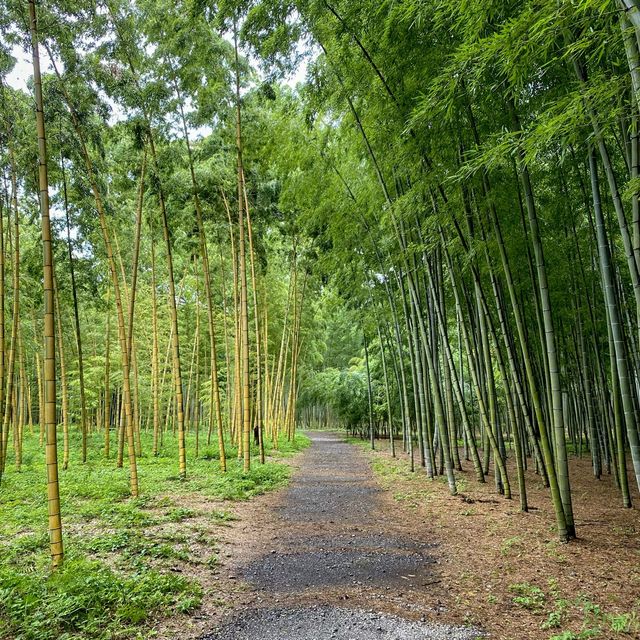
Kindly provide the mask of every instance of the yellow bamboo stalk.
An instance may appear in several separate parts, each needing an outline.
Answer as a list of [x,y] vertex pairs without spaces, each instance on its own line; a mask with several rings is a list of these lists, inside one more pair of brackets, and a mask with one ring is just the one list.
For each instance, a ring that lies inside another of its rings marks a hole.
[[195,335],[192,347],[189,368],[189,373],[187,381],[187,388],[185,406],[185,426],[187,430],[190,430],[192,419],[192,412],[191,405],[193,397],[193,379],[196,360],[196,355],[198,347],[199,319],[197,276],[196,274],[196,309],[195,313],[196,319],[196,326]]
[[21,328],[19,324],[18,329],[18,354],[19,370],[18,374],[19,378],[19,386],[16,393],[18,403],[18,407],[17,430],[16,428],[17,437],[15,450],[16,456],[16,470],[20,472],[22,463],[22,455],[23,433],[25,424],[26,408],[26,377],[24,363],[24,348]]
[[153,448],[152,452],[155,457],[159,452],[160,418],[160,400],[159,377],[159,344],[158,331],[157,308],[156,272],[155,257],[155,253],[152,222],[151,225],[151,263],[152,269],[151,276],[152,298],[152,391],[153,413]]
[[42,221],[44,295],[45,391],[46,466],[47,470],[48,504],[50,549],[53,569],[60,567],[64,556],[63,549],[58,476],[56,425],[56,389],[53,266],[52,238],[49,211],[47,151],[37,31],[37,20],[34,0],[28,0],[29,10],[37,125],[39,196]]
[[[232,284],[234,319],[234,372],[233,395],[232,403],[233,405],[233,411],[231,419],[231,441],[238,444],[238,457],[242,458],[242,439],[238,434],[238,425],[240,421],[241,407],[241,397],[240,393],[241,381],[241,352],[239,307],[238,300],[239,296],[238,271],[238,264],[234,230],[231,215],[231,211],[227,200],[224,191],[221,192],[227,216],[229,227],[231,253],[232,271],[233,280]],[[227,392],[229,395],[229,388]]]
[[295,438],[295,420],[297,401],[298,386],[297,379],[297,369],[301,346],[300,332],[301,328],[302,308],[305,294],[307,279],[307,274],[305,271],[305,276],[303,280],[303,285],[301,290],[300,301],[297,306],[294,330],[292,353],[292,358],[290,382],[288,415],[285,424],[289,441]]
[[[44,443],[45,432],[44,417],[44,391],[42,375],[41,356],[40,351],[38,348],[35,353],[36,375],[36,379],[38,387],[39,417],[39,444],[41,447]],[[33,319],[34,331],[34,335],[37,335],[37,331],[35,315]]]
[[[20,416],[18,396],[18,384],[14,383],[12,398],[12,413],[11,417],[13,428],[13,435],[14,457],[16,470],[20,471],[21,464],[20,445],[20,436],[21,438],[20,430],[21,426],[20,421]],[[17,356],[17,360],[19,360],[19,356]]]
[[[286,375],[286,364],[289,346],[290,331],[288,329],[288,325],[294,291],[293,284],[294,280],[293,276],[295,261],[292,259],[287,292],[287,299],[283,321],[283,326],[280,346],[278,354],[278,365],[274,375],[272,369],[273,389],[273,394],[271,402],[271,414],[272,412],[274,446],[277,446],[278,433],[280,424],[282,401],[282,393],[284,382]],[[291,256],[295,256],[295,246]]]
[[[134,247],[134,258],[132,268],[132,286],[129,290],[118,238],[118,234],[114,232],[113,236],[116,253],[122,279],[124,295],[127,302],[127,316],[128,320],[127,339],[127,354],[130,367],[130,378],[133,373],[132,398],[132,406],[133,426],[136,448],[138,458],[142,455],[141,446],[139,400],[139,383],[136,344],[134,332],[135,285],[137,281],[137,268],[139,247],[137,252]],[[143,154],[138,196],[136,231],[136,243],[139,245],[139,239],[143,192],[144,188],[144,175],[146,154]],[[122,456],[122,451],[119,449],[119,460]]]
[[269,408],[268,406],[270,394],[269,358],[268,349],[268,305],[266,301],[266,295],[263,294],[264,306],[263,338],[264,378],[263,403],[264,427],[264,433],[263,437],[269,438],[271,434],[271,430]]
[[57,280],[54,274],[54,303],[57,327],[57,332],[58,352],[60,364],[60,371],[62,398],[63,445],[63,470],[68,469],[69,457],[69,410],[68,389],[66,371],[66,364],[64,350],[62,322],[60,309],[59,292],[57,284]]
[[254,314],[255,345],[256,351],[256,396],[254,425],[257,430],[260,460],[261,464],[264,464],[265,460],[263,425],[263,404],[262,400],[263,388],[262,389],[260,334],[259,311],[257,291],[257,284],[254,255],[253,236],[250,211],[244,178],[243,177],[243,195],[245,206],[249,247],[250,265]]
[[111,413],[111,400],[110,377],[110,318],[111,314],[110,309],[110,296],[111,290],[109,287],[107,297],[106,331],[105,342],[105,362],[104,385],[104,414],[103,418],[104,422],[104,450],[105,458],[109,459],[110,451],[110,435]]
[[59,81],[59,86],[69,108],[72,122],[80,145],[80,151],[85,163],[88,178],[95,201],[112,281],[117,312],[119,340],[122,356],[123,384],[123,396],[125,415],[125,421],[130,469],[130,483],[132,496],[137,498],[139,491],[131,399],[130,369],[128,356],[126,328],[118,275],[102,195],[96,179],[92,161],[87,147],[82,129],[72,101],[58,70],[54,57],[48,49],[50,60],[55,73]]
[[251,463],[250,450],[251,423],[250,388],[250,372],[247,288],[247,275],[246,264],[244,194],[245,194],[243,162],[241,106],[240,99],[240,79],[237,37],[237,32],[234,25],[235,76],[236,80],[236,134],[238,197],[238,225],[239,229],[238,242],[240,287],[240,320],[242,359],[242,437],[244,465],[244,472],[249,471]]
[[[0,459],[0,477],[4,473],[8,448],[8,438],[12,423],[15,431],[15,411],[12,417],[12,403],[14,399],[15,371],[16,353],[18,348],[19,310],[20,274],[20,239],[19,216],[17,194],[17,179],[13,147],[10,147],[11,177],[11,209],[14,215],[13,254],[13,293],[12,326],[7,375],[6,402],[4,409],[2,433],[2,459]],[[14,444],[16,440],[14,435]]]
[[226,392],[225,396],[226,414],[227,422],[231,421],[231,367],[229,341],[229,333],[227,323],[227,296],[226,279],[223,254],[222,249],[222,244],[218,236],[218,244],[220,263],[220,271],[222,291],[223,317],[223,328],[225,351],[226,381]]
[[[4,254],[5,250],[4,241],[4,212],[2,203],[0,203],[0,418],[4,415],[5,399],[5,292],[5,258]],[[0,419],[0,470],[5,457],[4,448],[4,425]],[[0,471],[0,480],[2,475]]]

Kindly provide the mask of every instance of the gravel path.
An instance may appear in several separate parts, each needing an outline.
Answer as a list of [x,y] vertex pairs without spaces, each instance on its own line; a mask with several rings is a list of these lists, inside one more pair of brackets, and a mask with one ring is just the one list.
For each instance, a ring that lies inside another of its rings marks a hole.
[[363,640],[468,640],[478,637],[465,629],[409,621],[392,615],[333,607],[317,606],[295,609],[258,609],[236,619],[209,638],[214,640],[326,640],[330,639]]
[[[290,487],[283,492],[270,514],[272,537],[268,548],[238,569],[239,575],[256,595],[256,606],[242,608],[221,627],[202,640],[367,640],[371,639],[390,640],[471,640],[480,636],[472,630],[408,619],[371,610],[372,601],[412,618],[420,616],[419,598],[413,597],[439,582],[432,544],[406,534],[407,528],[386,505],[384,493],[378,488],[366,458],[358,448],[346,443],[335,433],[310,434],[314,443],[303,455]],[[349,601],[348,610],[340,601]]]

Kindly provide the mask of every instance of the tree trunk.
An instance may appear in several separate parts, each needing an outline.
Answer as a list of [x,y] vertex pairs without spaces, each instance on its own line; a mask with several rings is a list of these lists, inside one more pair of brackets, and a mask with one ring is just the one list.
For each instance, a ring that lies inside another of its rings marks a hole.
[[[607,306],[607,315],[612,333],[616,359],[616,369],[626,428],[637,483],[640,488],[640,446],[633,402],[626,346],[617,299],[608,241],[606,235],[606,229],[600,199],[600,194],[597,167],[593,150],[589,149],[589,162],[597,236],[598,250],[602,277]],[[620,468],[620,474],[626,474],[626,469]]]
[[245,244],[244,197],[245,188],[244,183],[241,113],[240,92],[240,77],[236,28],[234,24],[235,77],[236,85],[236,139],[238,194],[238,216],[239,236],[238,241],[240,288],[240,323],[242,358],[242,403],[241,407],[242,425],[242,443],[245,473],[250,470],[251,458],[251,425],[249,351],[246,257]]
[[86,464],[87,456],[87,443],[88,425],[86,403],[86,398],[84,376],[84,368],[78,300],[71,235],[71,229],[68,206],[66,174],[64,164],[64,158],[61,158],[61,165],[63,181],[63,192],[66,227],[67,243],[73,300],[76,344],[78,355],[78,365],[81,411],[82,456],[82,462]]
[[38,146],[38,170],[40,205],[42,221],[44,296],[44,327],[45,361],[44,376],[47,484],[49,524],[50,551],[53,569],[60,567],[63,561],[63,549],[58,477],[57,440],[56,435],[56,388],[53,259],[51,228],[49,214],[49,207],[46,136],[40,67],[35,0],[29,0],[29,10],[35,97]]

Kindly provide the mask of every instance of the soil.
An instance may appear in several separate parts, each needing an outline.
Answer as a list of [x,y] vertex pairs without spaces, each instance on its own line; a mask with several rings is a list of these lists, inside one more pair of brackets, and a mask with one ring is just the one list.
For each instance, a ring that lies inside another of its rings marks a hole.
[[[408,456],[400,452],[397,459],[391,458],[388,442],[376,442],[376,451],[367,454],[378,471],[381,486],[392,493],[397,503],[404,506],[401,516],[419,526],[438,544],[439,574],[448,594],[443,600],[452,623],[467,622],[483,628],[492,637],[502,640],[546,640],[562,633],[576,633],[570,638],[640,638],[640,627],[626,633],[613,633],[609,616],[630,616],[638,624],[640,617],[640,498],[633,475],[628,474],[634,508],[622,508],[620,494],[611,476],[593,477],[589,456],[570,458],[570,471],[577,539],[566,544],[559,542],[555,532],[555,520],[548,493],[539,476],[530,470],[525,473],[529,512],[521,512],[513,456],[508,459],[508,471],[512,484],[513,500],[507,500],[496,494],[493,474],[488,476],[485,485],[477,483],[471,463],[462,461],[466,471],[456,472],[459,494],[451,497],[444,479],[429,480],[416,461],[416,473],[411,473]],[[519,603],[514,599],[528,594],[532,586],[543,593],[538,602]],[[549,626],[552,616],[561,613],[558,627]],[[590,631],[599,628],[601,633],[589,635]]]
[[[586,627],[584,602],[596,603],[612,614],[631,612],[640,599],[640,523],[637,509],[620,509],[618,495],[610,478],[593,479],[588,459],[570,461],[578,540],[565,545],[556,541],[553,515],[546,490],[534,472],[527,472],[530,513],[520,513],[516,490],[510,501],[496,495],[491,476],[483,486],[476,483],[470,462],[465,472],[458,472],[459,496],[451,496],[444,481],[428,479],[421,468],[411,474],[406,455],[391,459],[387,443],[376,443],[376,453],[348,443],[338,434],[312,433],[313,445],[293,460],[294,474],[289,488],[242,503],[212,503],[194,494],[180,503],[199,512],[224,509],[234,514],[235,521],[211,524],[211,517],[181,524],[183,532],[191,527],[198,532],[194,554],[217,553],[215,566],[177,561],[175,570],[200,581],[204,588],[203,604],[197,613],[157,621],[158,638],[189,640],[275,640],[366,639],[400,640],[481,638],[481,631],[501,640],[545,640],[566,629],[578,631]],[[515,602],[517,584],[539,588],[543,594],[534,607]],[[541,629],[552,609],[562,609],[561,629]]]

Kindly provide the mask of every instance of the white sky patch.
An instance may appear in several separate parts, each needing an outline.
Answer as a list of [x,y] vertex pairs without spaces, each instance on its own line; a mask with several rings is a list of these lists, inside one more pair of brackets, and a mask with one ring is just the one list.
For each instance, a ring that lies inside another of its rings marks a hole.
[[14,45],[12,49],[11,54],[17,61],[15,66],[11,72],[7,75],[7,84],[13,88],[27,92],[27,81],[32,76],[33,72],[31,53],[24,51],[21,47]]
[[304,57],[296,68],[293,73],[289,74],[284,80],[285,84],[289,85],[290,87],[295,88],[299,83],[303,83],[305,81],[308,67],[308,60]]

